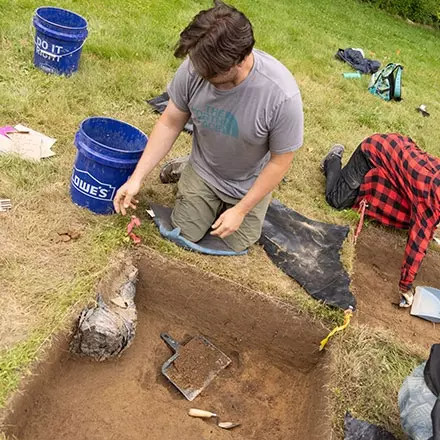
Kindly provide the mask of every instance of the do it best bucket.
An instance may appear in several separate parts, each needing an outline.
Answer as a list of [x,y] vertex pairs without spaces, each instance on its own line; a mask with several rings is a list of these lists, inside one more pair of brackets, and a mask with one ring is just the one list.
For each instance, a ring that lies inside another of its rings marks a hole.
[[51,7],[41,7],[35,10],[33,18],[33,24],[35,28],[34,63],[36,67],[48,73],[68,76],[78,70],[82,49],[88,35],[87,22],[85,18],[73,12],[61,8]]
[[134,170],[146,146],[148,139],[144,133],[132,125],[115,119],[104,117],[93,117],[85,120],[81,123],[75,137],[75,145],[78,149],[73,169],[70,190],[72,201],[79,206],[87,208],[96,214],[109,214],[114,213],[113,200],[117,189],[126,182]]

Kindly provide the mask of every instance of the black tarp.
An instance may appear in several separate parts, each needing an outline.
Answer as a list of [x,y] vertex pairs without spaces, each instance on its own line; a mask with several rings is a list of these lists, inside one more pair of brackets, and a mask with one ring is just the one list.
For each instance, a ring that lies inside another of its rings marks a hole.
[[[435,396],[439,397],[440,391],[440,344],[434,344],[431,348],[430,356],[425,366],[424,373],[425,382],[428,387]],[[431,413],[433,436],[430,440],[440,440],[440,403],[438,398]]]
[[[163,113],[169,101],[169,96],[167,92],[165,92],[160,95],[149,100],[147,100],[147,103],[151,105],[154,109],[156,111],[161,114]],[[184,126],[184,130],[192,134],[193,132],[193,123],[191,117]]]
[[324,302],[329,305],[345,309],[351,307],[355,308],[356,301],[349,288],[350,279],[340,260],[340,253],[343,243],[349,232],[348,227],[324,223],[311,220],[281,204],[278,200],[273,200],[269,207],[264,223],[262,235],[260,241],[272,261],[288,275],[293,278],[313,297]]
[[346,413],[344,421],[344,440],[397,440],[394,435],[393,435],[380,426],[373,425],[365,421],[359,420],[351,416],[351,413]]

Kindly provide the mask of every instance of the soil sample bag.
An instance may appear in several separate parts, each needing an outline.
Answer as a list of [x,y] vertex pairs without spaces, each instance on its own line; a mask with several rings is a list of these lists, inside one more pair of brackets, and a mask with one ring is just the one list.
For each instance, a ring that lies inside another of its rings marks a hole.
[[136,307],[134,301],[136,290],[137,270],[134,266],[130,266],[126,272],[122,284],[120,286],[116,295],[109,298],[106,304],[102,295],[98,293],[97,303],[96,307],[84,309],[79,317],[77,329],[71,344],[71,351],[78,354],[100,361],[119,356],[124,350],[130,346],[134,338],[136,329],[137,315]]

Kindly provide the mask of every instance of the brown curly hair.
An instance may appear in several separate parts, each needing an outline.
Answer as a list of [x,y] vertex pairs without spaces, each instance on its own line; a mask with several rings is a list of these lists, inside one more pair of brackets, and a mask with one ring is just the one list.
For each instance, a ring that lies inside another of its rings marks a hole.
[[235,8],[217,0],[212,8],[199,12],[182,32],[175,49],[174,55],[179,58],[185,58],[188,54],[197,73],[208,79],[227,71],[232,67],[242,62],[251,52],[255,43],[252,25],[246,16]]

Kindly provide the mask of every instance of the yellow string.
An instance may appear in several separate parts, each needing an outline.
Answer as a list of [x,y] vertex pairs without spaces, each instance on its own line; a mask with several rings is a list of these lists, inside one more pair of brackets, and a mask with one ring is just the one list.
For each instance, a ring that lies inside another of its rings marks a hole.
[[320,348],[319,351],[322,351],[328,342],[331,337],[338,332],[342,331],[343,330],[350,324],[351,318],[353,314],[353,309],[350,305],[349,309],[345,310],[344,313],[344,321],[343,325],[337,327],[330,332],[327,337],[322,340],[320,344]]

